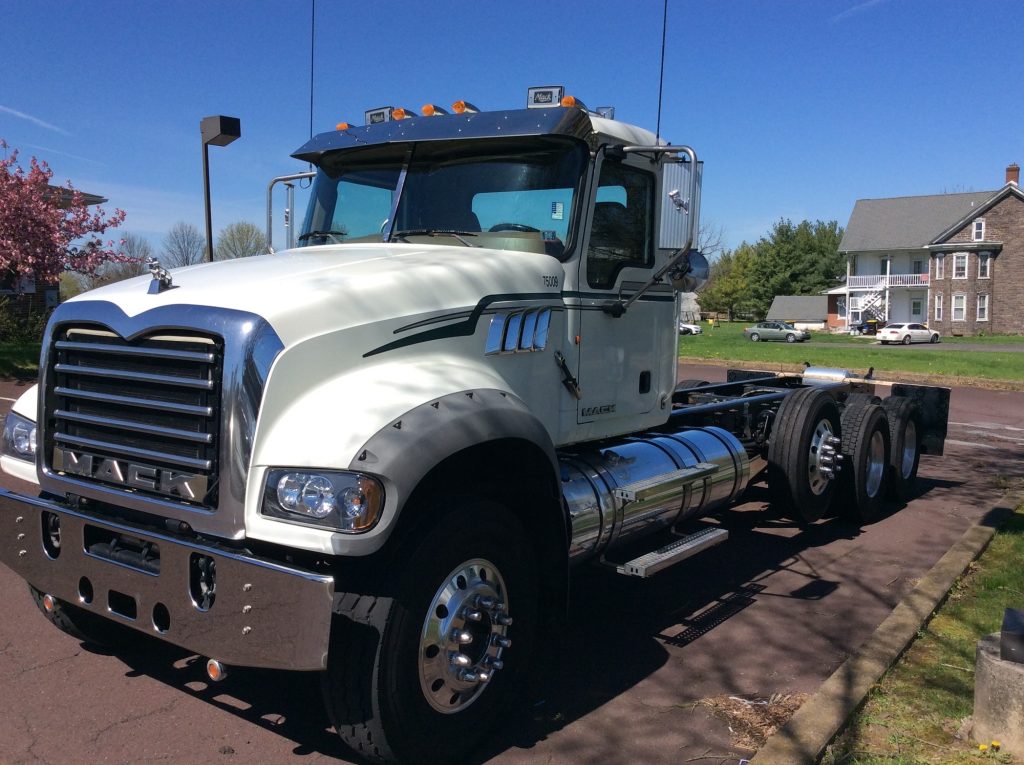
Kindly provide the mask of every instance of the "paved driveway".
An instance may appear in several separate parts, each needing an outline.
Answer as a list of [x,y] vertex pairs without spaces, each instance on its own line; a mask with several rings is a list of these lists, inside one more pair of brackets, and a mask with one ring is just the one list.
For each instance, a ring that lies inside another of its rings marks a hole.
[[[574,578],[570,630],[545,646],[561,658],[546,705],[513,714],[480,754],[480,762],[627,765],[638,763],[716,762],[712,754],[737,760],[748,752],[733,745],[727,723],[715,717],[703,701],[718,696],[810,692],[858,647],[963,531],[998,501],[1005,476],[1021,476],[1024,463],[1024,394],[955,390],[947,457],[922,459],[922,493],[905,508],[864,529],[833,519],[802,529],[767,517],[763,492],[752,490],[746,503],[724,517],[733,539],[644,583],[589,567]],[[5,604],[0,621],[0,763],[314,763],[330,763],[350,757],[326,724],[315,676],[236,669],[223,684],[208,684],[199,658],[157,643],[141,654],[111,655],[90,650],[44,623],[17,577],[0,566],[0,590]],[[724,379],[722,368],[681,369],[680,378]],[[0,396],[11,398],[18,390],[0,382]]]

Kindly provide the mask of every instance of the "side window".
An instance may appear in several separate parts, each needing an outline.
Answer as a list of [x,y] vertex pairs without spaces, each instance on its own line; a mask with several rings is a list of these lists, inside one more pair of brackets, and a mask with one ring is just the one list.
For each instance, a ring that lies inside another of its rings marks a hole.
[[627,266],[638,267],[651,267],[653,263],[652,242],[654,177],[649,173],[615,162],[605,162],[602,167],[593,216],[587,258],[587,279],[590,287],[607,288],[613,285],[621,269]]

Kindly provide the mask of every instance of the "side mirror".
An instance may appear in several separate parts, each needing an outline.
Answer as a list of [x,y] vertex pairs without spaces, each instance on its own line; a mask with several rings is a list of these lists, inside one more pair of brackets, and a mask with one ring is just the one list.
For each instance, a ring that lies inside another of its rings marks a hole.
[[706,257],[699,251],[691,249],[684,260],[680,264],[680,268],[669,275],[674,289],[680,292],[697,292],[705,286],[709,278],[710,268]]
[[[687,246],[694,246],[698,228],[700,207],[700,198],[703,162],[683,161],[677,158],[666,158],[661,178],[659,249],[677,250]],[[692,172],[696,163],[696,177]]]

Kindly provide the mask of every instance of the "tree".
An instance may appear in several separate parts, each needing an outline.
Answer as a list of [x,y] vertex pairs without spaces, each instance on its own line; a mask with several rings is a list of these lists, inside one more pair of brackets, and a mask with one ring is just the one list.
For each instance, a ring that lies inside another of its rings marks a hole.
[[226,260],[265,254],[268,250],[265,234],[254,223],[243,221],[230,224],[221,231],[216,244],[215,260]]
[[[53,172],[46,163],[32,157],[27,172],[18,162],[18,150],[12,150],[9,156],[0,160],[0,273],[19,277],[32,276],[40,283],[54,283],[66,269],[92,276],[103,263],[124,259],[111,240],[104,243],[100,237],[107,229],[117,227],[125,219],[125,212],[118,209],[109,217],[99,206],[90,211],[81,192],[75,189],[69,180],[64,187],[50,186]],[[8,149],[8,144],[0,138],[0,149]]]
[[838,250],[843,231],[836,221],[817,221],[813,223],[805,220],[796,225],[787,219],[780,219],[766,237],[761,238],[754,246],[755,254],[750,275],[751,305],[756,314],[764,316],[776,295],[814,295],[835,286],[837,278],[845,272],[844,261]]
[[179,220],[169,231],[164,240],[160,257],[161,265],[167,268],[176,268],[200,263],[204,261],[205,245],[205,239],[194,225]]
[[748,307],[751,301],[751,277],[756,250],[744,241],[736,250],[723,252],[721,256],[712,263],[709,283],[701,295],[701,305],[705,310],[722,311],[727,312],[729,321],[733,320],[733,314]]
[[702,253],[710,262],[724,252],[724,248],[722,243],[724,235],[722,227],[709,222],[700,222],[697,234],[696,249]]
[[142,237],[131,233],[126,233],[122,241],[122,251],[126,259],[122,262],[111,262],[104,264],[90,281],[89,288],[94,288],[144,274],[149,271],[144,261],[153,255],[152,248],[148,241]]

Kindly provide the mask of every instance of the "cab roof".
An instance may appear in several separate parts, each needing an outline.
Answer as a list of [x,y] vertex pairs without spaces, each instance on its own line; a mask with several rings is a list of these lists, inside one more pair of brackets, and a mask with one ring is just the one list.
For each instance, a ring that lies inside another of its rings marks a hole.
[[603,118],[576,107],[556,107],[548,109],[525,109],[457,114],[409,118],[327,132],[316,135],[291,155],[297,159],[317,164],[325,153],[366,145],[459,139],[560,135],[586,141],[594,147],[603,144],[631,144],[654,145],[655,134],[641,128]]

